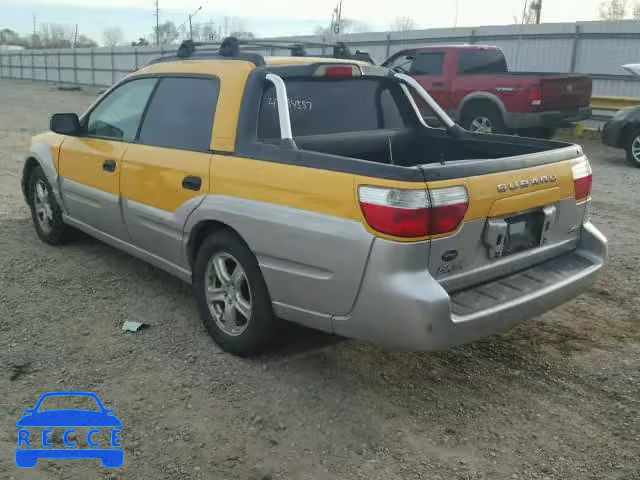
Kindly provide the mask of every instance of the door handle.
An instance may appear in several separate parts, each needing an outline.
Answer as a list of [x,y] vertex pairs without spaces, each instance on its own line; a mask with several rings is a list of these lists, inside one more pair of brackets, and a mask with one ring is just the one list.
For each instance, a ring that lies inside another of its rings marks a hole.
[[432,87],[443,87],[445,86],[444,82],[433,82],[432,85]]
[[201,187],[202,181],[200,177],[194,176],[187,176],[183,179],[182,184],[182,188],[195,191],[199,191]]
[[102,167],[104,171],[110,172],[114,172],[116,169],[116,161],[114,160],[105,160],[103,163]]

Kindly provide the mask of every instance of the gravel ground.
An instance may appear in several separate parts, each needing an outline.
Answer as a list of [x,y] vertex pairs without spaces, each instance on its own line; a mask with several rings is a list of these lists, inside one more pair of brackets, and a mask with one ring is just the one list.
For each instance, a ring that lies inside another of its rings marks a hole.
[[[95,97],[98,91],[61,92],[52,85],[0,80],[0,137],[5,146],[0,157],[0,478],[43,478],[372,479],[611,479],[640,480],[640,305],[638,188],[640,171],[625,164],[622,152],[593,143],[583,144],[596,172],[592,216],[610,240],[610,261],[598,284],[583,296],[504,335],[443,353],[400,353],[292,327],[272,353],[251,360],[224,354],[205,334],[188,287],[172,277],[87,236],[58,249],[38,241],[19,188],[23,158],[30,136],[47,128],[49,115],[56,111],[82,111]],[[62,389],[95,391],[123,422],[124,466],[118,470],[103,469],[97,461],[41,461],[35,469],[19,470],[12,461],[18,438],[15,425],[24,408],[31,408],[43,392]],[[122,334],[119,327],[124,320],[144,321],[152,326],[137,334]]]

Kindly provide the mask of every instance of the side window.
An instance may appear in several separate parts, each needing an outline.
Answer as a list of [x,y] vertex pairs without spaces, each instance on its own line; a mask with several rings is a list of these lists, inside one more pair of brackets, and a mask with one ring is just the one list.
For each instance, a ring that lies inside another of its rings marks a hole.
[[410,74],[409,73],[411,69],[414,58],[413,54],[402,54],[397,57],[384,66],[398,73]]
[[444,53],[440,52],[420,52],[413,63],[411,73],[413,75],[442,75],[444,64]]
[[493,49],[484,50],[476,49],[469,51],[463,51],[459,53],[458,68],[458,74],[502,74],[508,71],[506,60],[501,50]]
[[171,148],[199,151],[209,150],[211,141],[212,130],[219,90],[219,81],[215,79],[187,78],[162,78],[153,96],[143,122],[138,141],[142,144]]
[[127,142],[134,140],[141,119],[151,93],[158,79],[148,78],[128,82],[115,89],[87,116],[85,135]]

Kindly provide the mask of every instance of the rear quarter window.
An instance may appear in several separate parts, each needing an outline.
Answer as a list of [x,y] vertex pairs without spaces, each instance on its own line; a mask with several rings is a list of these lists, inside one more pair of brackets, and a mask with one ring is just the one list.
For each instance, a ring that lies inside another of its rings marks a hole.
[[500,50],[493,49],[485,50],[476,49],[468,51],[460,51],[458,59],[458,74],[497,74],[506,73],[508,70],[505,57]]
[[[383,82],[379,79],[356,79],[331,80],[321,79],[285,80],[287,89],[292,130],[294,136],[303,136],[399,128],[405,125],[398,103],[398,95],[402,93],[396,85],[390,82]],[[280,133],[275,90],[270,84],[263,92],[258,122],[258,138],[267,139],[280,137]]]

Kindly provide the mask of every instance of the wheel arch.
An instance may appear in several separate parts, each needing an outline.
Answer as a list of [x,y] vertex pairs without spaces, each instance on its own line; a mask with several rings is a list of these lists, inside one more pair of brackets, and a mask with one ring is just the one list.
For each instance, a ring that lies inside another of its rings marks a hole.
[[462,120],[464,113],[474,106],[479,105],[490,105],[498,110],[504,119],[507,112],[505,105],[499,97],[489,92],[473,92],[464,97],[460,104],[458,118]]
[[25,161],[22,174],[21,185],[23,193],[28,204],[29,202],[29,193],[28,188],[29,180],[35,168],[39,166],[43,171],[51,187],[53,193],[59,205],[64,209],[64,205],[61,198],[58,183],[58,176],[57,167],[52,152],[51,145],[43,142],[33,143],[29,152],[25,157]]
[[40,164],[34,155],[29,155],[26,159],[23,169],[21,181],[21,186],[24,197],[28,205],[30,205],[30,196],[29,187],[31,176],[36,168],[40,166]]
[[189,234],[186,244],[186,254],[189,265],[192,271],[194,266],[197,253],[204,240],[214,233],[224,230],[229,231],[236,235],[243,244],[249,248],[248,244],[243,238],[238,231],[228,224],[219,220],[211,219],[203,219],[194,225]]
[[626,148],[626,144],[630,136],[636,132],[640,131],[640,118],[629,122],[628,124],[624,126],[621,133],[619,142],[623,148]]

